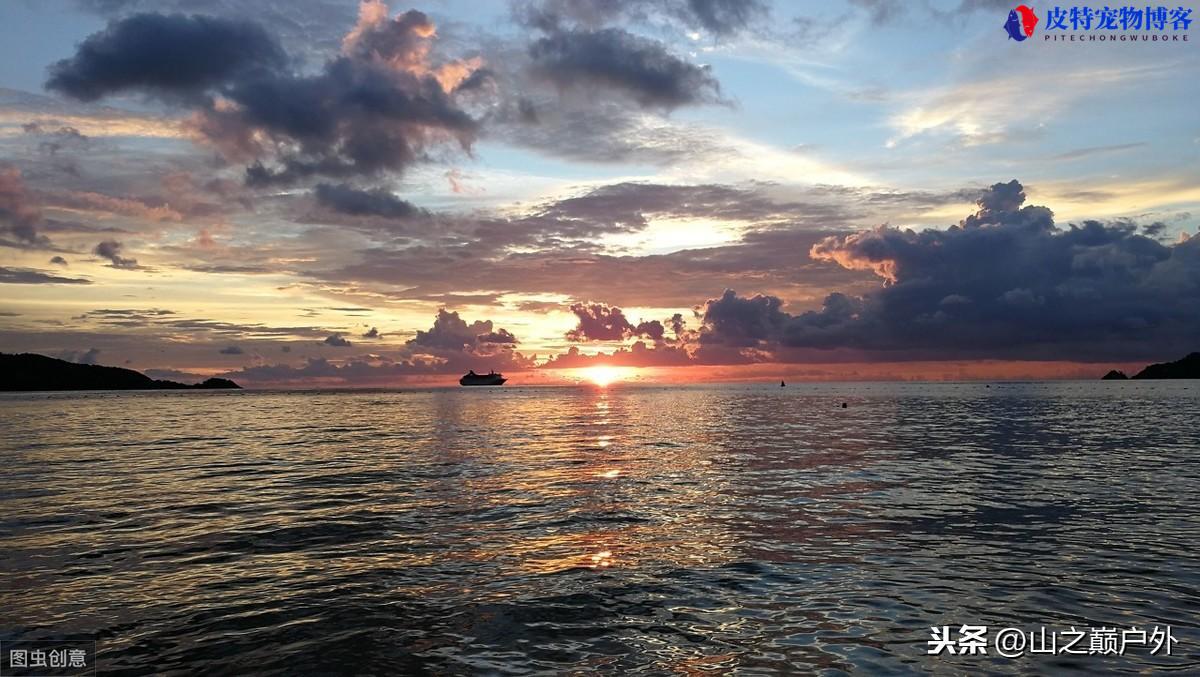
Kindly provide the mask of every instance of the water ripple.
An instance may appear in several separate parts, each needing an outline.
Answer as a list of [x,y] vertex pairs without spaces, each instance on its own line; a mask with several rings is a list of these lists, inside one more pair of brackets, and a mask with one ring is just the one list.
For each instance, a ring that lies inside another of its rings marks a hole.
[[[102,673],[531,673],[607,671],[625,673],[997,673],[1200,672],[1200,561],[1194,553],[1199,534],[1200,391],[1177,383],[1107,383],[847,384],[665,388],[508,388],[498,391],[156,393],[7,395],[0,414],[0,560],[4,597],[0,639],[89,635],[98,638]],[[1026,627],[1172,625],[1179,640],[1172,656],[989,658],[925,656],[928,626],[963,623]]]

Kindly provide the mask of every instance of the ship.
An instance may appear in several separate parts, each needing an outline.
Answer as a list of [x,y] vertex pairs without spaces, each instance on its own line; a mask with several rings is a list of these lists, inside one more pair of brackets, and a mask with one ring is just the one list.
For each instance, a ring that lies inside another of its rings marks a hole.
[[467,374],[461,377],[459,382],[461,386],[499,386],[504,384],[507,380],[499,373],[493,371],[488,374],[477,374],[471,369]]

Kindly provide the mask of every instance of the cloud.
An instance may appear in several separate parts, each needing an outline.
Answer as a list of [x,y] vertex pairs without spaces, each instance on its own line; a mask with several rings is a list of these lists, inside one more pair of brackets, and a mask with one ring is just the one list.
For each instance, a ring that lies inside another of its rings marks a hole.
[[101,350],[97,348],[93,347],[85,351],[70,350],[57,352],[53,356],[63,360],[80,364],[85,364],[92,365],[96,364]]
[[21,173],[15,166],[0,167],[0,234],[8,234],[15,238],[18,246],[35,247],[49,247],[49,241],[38,233],[37,227],[42,221],[42,213],[40,208],[33,200],[23,181]]
[[517,340],[514,335],[504,329],[495,329],[491,320],[476,321],[469,324],[456,313],[440,309],[430,330],[418,330],[415,337],[406,343],[411,347],[441,349],[458,351],[475,349],[486,344],[516,344]]
[[123,247],[122,243],[114,240],[107,240],[99,242],[93,250],[93,253],[110,261],[110,266],[114,268],[127,269],[135,269],[139,268],[138,264],[136,259],[123,257],[121,254]]
[[358,189],[346,184],[319,183],[315,186],[314,195],[318,204],[339,213],[354,216],[374,216],[389,219],[408,219],[420,216],[427,216],[428,212],[386,190],[377,188],[369,190]]
[[98,325],[107,328],[148,330],[172,336],[184,333],[189,334],[206,343],[218,340],[271,340],[305,338],[322,340],[330,335],[329,329],[312,326],[271,326],[258,323],[251,324],[227,322],[210,319],[181,317],[174,311],[156,308],[143,309],[115,308],[92,309],[72,319]]
[[[827,294],[819,309],[798,313],[787,312],[784,299],[770,293],[741,296],[730,290],[697,306],[700,329],[686,330],[681,313],[666,323],[682,339],[650,348],[646,343],[588,356],[575,348],[552,359],[544,367],[563,368],[602,364],[641,366],[697,364],[724,365],[769,362],[802,363],[1004,360],[1096,362],[1145,360],[1194,350],[1200,322],[1194,310],[1200,303],[1200,238],[1182,238],[1177,244],[1162,244],[1128,220],[1057,225],[1047,207],[1025,205],[1025,187],[1016,180],[994,185],[978,194],[976,211],[948,229],[916,231],[884,226],[850,234],[829,235],[810,246],[812,259],[874,274],[884,286],[858,294],[837,292]],[[628,320],[606,307],[582,315],[580,331],[613,340],[623,339]]]
[[768,16],[768,5],[760,0],[626,0],[622,2],[607,0],[542,0],[538,2],[517,3],[514,8],[515,18],[524,25],[545,29],[555,28],[565,23],[573,23],[594,28],[620,19],[630,23],[645,23],[652,15],[670,24],[681,23],[687,27],[701,29],[717,37],[722,37],[739,32],[756,20]]
[[1088,147],[1076,149],[1053,156],[1050,160],[1075,160],[1102,154],[1116,153],[1129,150],[1146,147],[1148,144],[1145,142],[1129,143]]
[[215,147],[228,161],[247,164],[246,181],[253,185],[286,184],[317,176],[341,178],[401,170],[428,157],[429,150],[449,141],[469,150],[479,124],[455,102],[455,89],[483,65],[471,60],[433,64],[427,61],[436,32],[427,17],[414,9],[389,20],[382,2],[365,2],[357,26],[344,38],[342,54],[326,62],[318,72],[297,72],[279,46],[255,23],[193,16],[141,14],[113,21],[105,30],[86,39],[74,56],[55,65],[46,86],[81,100],[94,100],[117,92],[138,92],[186,103],[195,110],[187,125],[193,134]]
[[349,347],[353,344],[342,335],[338,333],[331,334],[323,340],[323,344],[335,347]]
[[77,284],[82,285],[93,284],[90,280],[78,278],[67,278],[32,269],[20,268],[0,267],[0,284]]
[[159,222],[178,222],[183,220],[183,214],[169,206],[164,198],[155,205],[143,200],[125,197],[116,197],[90,191],[66,191],[50,194],[47,198],[47,206],[137,218]]
[[783,303],[780,299],[772,296],[758,295],[749,298],[739,297],[733,290],[727,289],[720,298],[707,301],[704,305],[703,318],[704,327],[700,341],[741,347],[752,346],[777,339],[790,317],[781,310]]
[[443,142],[455,142],[466,151],[477,135],[478,123],[454,100],[455,70],[468,77],[473,70],[468,64],[453,62],[434,67],[423,61],[435,33],[425,16],[415,10],[383,22],[362,21],[349,37],[343,55],[327,62],[322,71],[314,75],[260,73],[233,83],[224,93],[234,106],[210,106],[199,114],[194,128],[229,156],[254,158],[246,173],[249,184],[289,183],[312,176],[342,177],[379,174],[384,171],[399,171],[424,158],[426,150]]
[[[460,244],[411,246],[399,249],[381,246],[360,250],[359,260],[337,269],[314,272],[320,279],[337,284],[352,284],[365,288],[405,287],[408,298],[438,298],[468,289],[495,290],[494,294],[555,294],[574,299],[602,298],[620,307],[633,306],[686,308],[724,288],[742,284],[748,279],[769,281],[771,291],[799,298],[819,298],[831,288],[865,289],[876,284],[869,275],[805,258],[802,253],[831,233],[827,230],[798,230],[746,234],[744,242],[651,255],[607,254],[595,251],[595,245],[584,241],[578,249],[570,241],[521,235],[507,221],[494,224],[496,232],[485,231]],[[531,238],[537,250],[508,252],[504,244]]]
[[573,341],[616,341],[638,336],[642,336],[660,342],[664,336],[664,326],[657,320],[640,322],[636,326],[629,322],[622,309],[599,303],[577,303],[570,306],[571,312],[575,314],[578,320],[577,326],[566,333],[566,338]]
[[627,348],[623,347],[607,353],[585,354],[576,346],[570,347],[567,352],[556,355],[539,368],[546,369],[568,369],[581,368],[598,365],[636,367],[662,367],[685,366],[696,364],[695,360],[685,347],[679,346],[658,345],[652,348],[643,341],[637,341]]
[[244,355],[244,350],[240,347],[236,345],[232,345],[219,349],[219,354],[228,355]]
[[740,30],[759,17],[765,16],[769,11],[766,3],[755,0],[687,0],[686,5],[690,14],[699,25],[716,35],[726,35]]
[[78,46],[75,56],[50,65],[46,88],[82,101],[94,101],[109,95],[130,91],[138,91],[169,98],[194,98],[252,71],[281,69],[287,60],[283,50],[263,28],[253,23],[196,15],[138,14],[110,22],[103,31],[91,35]]
[[43,140],[39,141],[38,148],[39,152],[52,156],[65,149],[80,150],[87,150],[91,145],[91,139],[74,127],[61,125],[56,129],[45,129],[39,121],[32,121],[21,125],[22,131],[27,134],[40,136]]
[[887,147],[895,147],[908,140],[927,135],[941,137],[959,148],[1026,140],[1045,124],[1079,101],[1096,95],[1097,86],[1115,90],[1130,81],[1147,79],[1162,75],[1158,67],[1141,64],[1124,64],[1119,67],[1094,66],[1089,68],[1062,71],[1055,88],[1046,90],[1040,97],[1023,96],[1028,86],[1028,74],[1006,69],[1003,74],[985,77],[979,76],[966,81],[898,94],[896,98],[904,107],[889,118],[889,124],[896,132],[887,142]]
[[623,93],[645,108],[673,109],[688,104],[721,102],[720,86],[708,67],[694,65],[672,54],[659,42],[638,36],[616,27],[597,30],[557,30],[530,45],[530,53],[535,73],[562,89],[602,87]]
[[[543,154],[591,163],[637,162],[665,165],[735,158],[738,151],[718,130],[696,123],[668,120],[638,107],[636,103],[621,97],[599,98],[591,95],[585,102],[551,93],[537,99],[536,103],[527,97],[500,108],[489,121],[488,134],[512,144],[531,148]],[[531,121],[528,114],[536,111],[536,120]]]
[[443,310],[438,313],[430,330],[418,331],[398,356],[363,355],[336,362],[323,359],[310,359],[298,367],[284,364],[247,367],[221,376],[256,385],[324,382],[343,385],[388,385],[414,376],[460,374],[472,369],[479,371],[522,371],[534,368],[534,361],[513,350],[518,338],[504,329],[497,329],[491,320],[467,322],[456,313]]
[[63,266],[67,266],[68,264],[67,260],[61,256],[56,256],[52,257],[49,261],[50,264],[58,265]]
[[376,339],[381,337],[382,335],[376,327],[371,327],[369,331],[362,333],[362,338],[371,339]]
[[846,236],[831,236],[811,247],[811,257],[854,269],[869,270],[886,282],[882,288],[859,296],[830,293],[820,309],[793,316],[781,310],[781,300],[772,296],[739,297],[731,291],[706,304],[700,343],[752,348],[772,353],[774,359],[786,359],[789,349],[848,349],[868,353],[875,361],[921,359],[1068,359],[1078,361],[1150,359],[1195,349],[1195,337],[1200,335],[1200,318],[1193,310],[1200,305],[1200,240],[1167,245],[1139,234],[1134,223],[1089,221],[1058,227],[1049,208],[1024,205],[1024,188],[1019,182],[997,183],[979,197],[977,212],[946,230],[913,231],[884,226]]

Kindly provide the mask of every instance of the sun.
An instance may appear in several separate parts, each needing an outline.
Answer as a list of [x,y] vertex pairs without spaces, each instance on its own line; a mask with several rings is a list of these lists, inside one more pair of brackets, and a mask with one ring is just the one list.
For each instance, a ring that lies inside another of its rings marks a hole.
[[585,379],[600,387],[606,387],[614,382],[627,378],[629,369],[604,365],[589,367],[581,370],[581,376]]

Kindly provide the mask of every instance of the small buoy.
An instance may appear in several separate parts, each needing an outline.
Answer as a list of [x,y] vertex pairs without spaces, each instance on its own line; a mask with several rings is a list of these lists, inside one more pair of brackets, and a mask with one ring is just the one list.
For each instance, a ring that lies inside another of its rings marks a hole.
[[843,408],[847,408],[847,403],[843,402],[841,406]]

